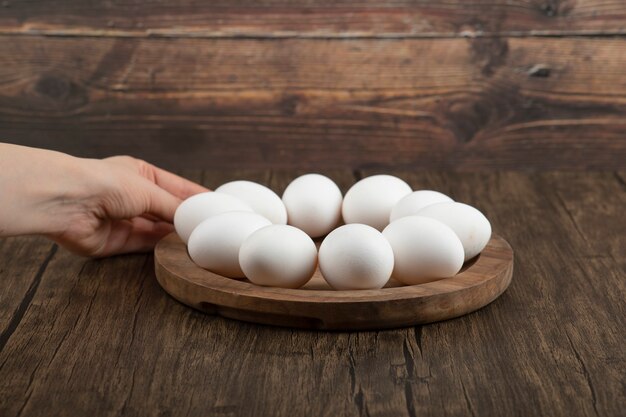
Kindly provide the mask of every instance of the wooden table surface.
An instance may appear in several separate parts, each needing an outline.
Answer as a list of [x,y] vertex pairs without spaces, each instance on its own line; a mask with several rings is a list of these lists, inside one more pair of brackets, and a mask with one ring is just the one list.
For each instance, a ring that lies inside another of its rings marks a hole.
[[[333,416],[565,415],[619,416],[626,410],[626,251],[626,172],[470,173],[396,172],[415,187],[435,188],[482,209],[492,222],[495,231],[511,242],[517,256],[512,284],[502,297],[482,310],[454,320],[417,327],[375,332],[330,333],[261,326],[209,316],[192,310],[171,299],[156,283],[152,255],[131,255],[91,261],[73,255],[40,237],[0,239],[0,416],[100,415]],[[211,187],[233,178],[247,178],[268,184],[279,192],[300,172],[225,171],[182,173]],[[356,178],[375,172],[327,171],[345,190]]]

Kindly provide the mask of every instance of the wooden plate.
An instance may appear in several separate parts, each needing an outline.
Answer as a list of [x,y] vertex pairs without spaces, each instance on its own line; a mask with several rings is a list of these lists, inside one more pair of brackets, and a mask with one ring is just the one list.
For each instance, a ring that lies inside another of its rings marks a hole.
[[454,318],[481,308],[496,299],[510,285],[513,269],[513,252],[510,246],[503,238],[494,235],[481,254],[466,263],[460,273],[454,277],[414,286],[402,286],[392,280],[385,288],[376,290],[342,291],[332,290],[326,283],[318,270],[309,283],[299,290],[256,286],[246,280],[236,280],[218,275],[198,267],[189,258],[185,245],[176,234],[171,234],[159,242],[155,249],[155,270],[158,281],[165,291],[180,302],[207,313],[240,320],[273,325],[314,329],[345,330],[377,329],[409,326]]

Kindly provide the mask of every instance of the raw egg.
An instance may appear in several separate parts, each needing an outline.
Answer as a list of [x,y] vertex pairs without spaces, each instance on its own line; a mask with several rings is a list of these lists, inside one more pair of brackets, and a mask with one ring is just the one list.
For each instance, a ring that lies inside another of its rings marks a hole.
[[459,238],[463,246],[465,254],[465,260],[469,260],[479,254],[484,248],[490,240],[492,229],[489,221],[478,209],[466,204],[455,202],[450,203],[439,203],[428,206],[418,211],[417,215],[429,217],[437,220],[449,226],[456,234]]
[[233,278],[241,278],[245,276],[239,264],[239,253],[241,245],[254,231],[272,224],[269,220],[257,213],[241,211],[232,211],[213,216],[202,222],[194,229],[189,238],[188,247],[189,254],[194,263],[201,267],[221,275]]
[[376,175],[362,179],[351,187],[346,194],[344,198],[342,209],[343,218],[346,223],[360,223],[368,225],[380,231],[389,223],[390,213],[399,200],[411,193],[411,188],[407,183],[396,177],[388,175]]
[[337,185],[328,177],[318,174],[307,174],[297,178],[291,182],[285,190],[282,199],[287,211],[289,224],[302,230],[312,237],[319,237],[328,233],[340,223],[341,216],[342,194]]
[[330,286],[338,290],[377,289],[382,288],[388,281],[394,268],[394,255],[391,245],[379,231],[370,226],[362,224],[347,224],[336,229],[326,236],[319,249],[319,265],[323,276]]
[[250,181],[239,180],[226,183],[217,188],[215,192],[228,194],[237,198],[246,203],[257,213],[262,215],[267,218],[274,224],[287,224],[287,211],[280,197],[272,190],[260,184]]
[[251,234],[242,244],[239,254],[239,263],[246,277],[253,283],[258,285],[288,288],[298,288],[307,283],[315,271],[317,264],[317,249],[312,239],[301,230],[289,225],[271,225],[260,229]]
[[451,277],[458,273],[464,263],[464,251],[462,243],[453,230],[441,222],[428,217],[412,216],[407,216],[390,223],[382,232],[384,236],[389,242],[393,250],[395,262],[392,278],[408,285],[419,284],[437,279]]
[[244,211],[253,212],[252,208],[247,204],[239,199],[230,195],[226,194],[211,192],[204,192],[190,197],[181,203],[175,212],[174,221],[175,230],[182,240],[187,243],[192,232],[201,222],[213,216],[230,211]]
[[429,205],[444,202],[454,202],[451,198],[444,194],[436,191],[428,190],[418,190],[420,191],[415,191],[402,198],[393,208],[391,212],[389,221],[392,222],[403,217],[416,214],[421,209]]

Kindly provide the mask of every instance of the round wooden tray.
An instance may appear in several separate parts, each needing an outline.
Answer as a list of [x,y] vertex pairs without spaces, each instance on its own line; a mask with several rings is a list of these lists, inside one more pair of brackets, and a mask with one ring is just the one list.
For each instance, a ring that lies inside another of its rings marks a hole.
[[245,321],[274,325],[314,329],[341,330],[379,329],[409,326],[454,318],[476,310],[490,303],[506,290],[511,281],[513,269],[513,252],[510,246],[503,238],[494,235],[481,254],[466,263],[460,273],[454,277],[414,286],[403,286],[392,280],[385,288],[376,290],[336,291],[330,288],[318,270],[310,282],[300,289],[288,289],[258,286],[246,280],[237,280],[221,276],[196,266],[189,257],[184,242],[174,233],[161,240],[155,248],[155,270],[158,281],[165,291],[180,302],[207,313]]

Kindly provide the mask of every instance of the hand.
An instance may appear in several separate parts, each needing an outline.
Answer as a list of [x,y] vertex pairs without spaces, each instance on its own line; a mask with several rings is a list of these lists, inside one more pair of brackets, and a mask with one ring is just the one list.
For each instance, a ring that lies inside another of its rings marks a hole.
[[100,257],[129,252],[149,251],[165,235],[173,231],[172,223],[175,210],[183,199],[208,189],[145,162],[128,156],[119,156],[101,160],[76,158],[61,153],[0,143],[0,236],[24,234],[44,234],[75,253],[87,256]]

